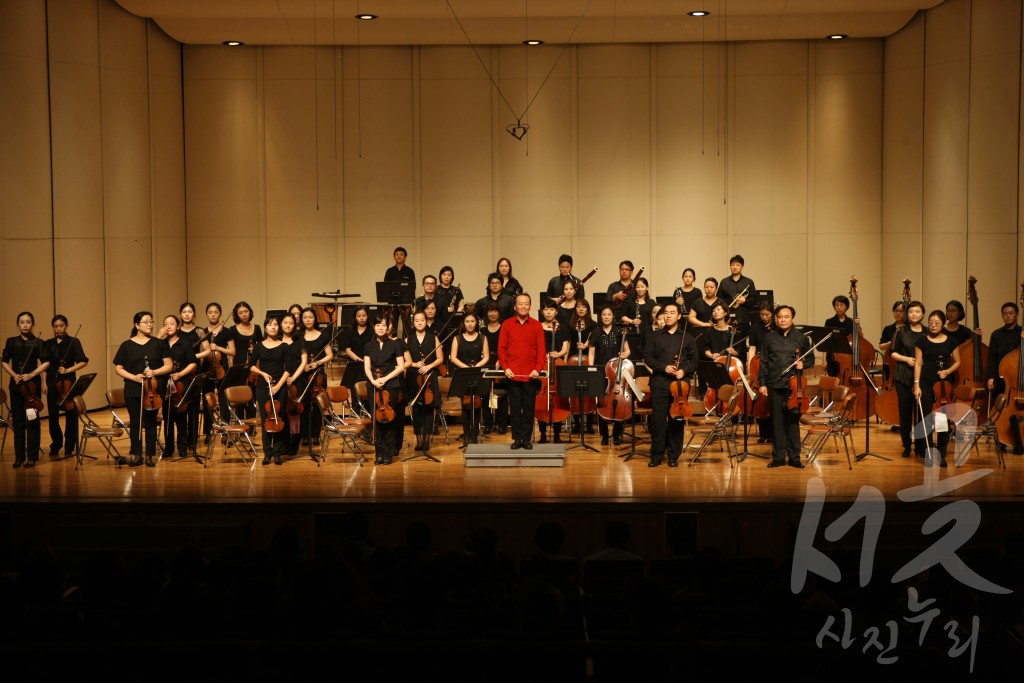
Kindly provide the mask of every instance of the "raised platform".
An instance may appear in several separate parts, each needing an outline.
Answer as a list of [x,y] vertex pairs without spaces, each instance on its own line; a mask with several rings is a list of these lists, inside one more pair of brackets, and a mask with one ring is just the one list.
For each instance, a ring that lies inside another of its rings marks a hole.
[[512,449],[510,444],[504,443],[487,443],[485,444],[472,444],[467,447],[464,453],[466,467],[564,467],[566,444],[534,444],[532,449]]

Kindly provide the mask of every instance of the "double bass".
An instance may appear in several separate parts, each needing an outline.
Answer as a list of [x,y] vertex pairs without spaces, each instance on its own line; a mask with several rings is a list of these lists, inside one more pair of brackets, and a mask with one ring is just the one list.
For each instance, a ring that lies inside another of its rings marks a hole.
[[848,338],[853,354],[836,354],[835,358],[840,368],[839,372],[840,384],[847,386],[856,393],[855,402],[852,415],[854,419],[859,420],[869,417],[874,413],[869,412],[869,397],[865,389],[864,368],[869,367],[874,359],[875,351],[873,346],[863,335],[859,324],[857,278],[851,275],[849,297],[852,303],[852,309],[853,331]]
[[[1024,335],[1022,335],[1017,353],[1011,352],[1004,356],[999,365],[999,374],[1006,382],[1006,403],[995,423],[998,441],[1002,444],[1012,449],[1015,454],[1024,454],[1024,361]],[[1020,305],[1024,307],[1024,283],[1021,283]]]
[[[875,402],[875,412],[881,420],[891,425],[900,425],[898,396],[895,387],[895,368],[896,362],[892,355],[892,345],[885,353],[885,362],[889,372],[880,388],[878,397]],[[906,311],[912,299],[910,287],[911,279],[906,277],[903,281],[904,286],[902,296],[905,326],[910,324],[906,319]],[[899,327],[895,334],[899,334]]]
[[983,343],[980,336],[973,330],[979,329],[978,298],[976,287],[977,280],[972,274],[968,279],[968,289],[967,298],[972,306],[973,314],[973,323],[971,338],[959,346],[961,363],[958,373],[960,380],[960,384],[972,387],[975,391],[972,407],[978,415],[984,416],[988,415],[988,408],[989,394],[986,381],[988,374],[988,359],[989,351],[988,346]]
[[607,362],[605,367],[606,381],[606,394],[599,399],[597,409],[599,415],[604,419],[610,421],[624,421],[632,415],[633,410],[632,403],[634,398],[628,384],[624,378],[624,374],[633,375],[634,367],[633,362],[620,356],[625,351],[626,333],[626,325],[624,327],[620,344],[619,355]]

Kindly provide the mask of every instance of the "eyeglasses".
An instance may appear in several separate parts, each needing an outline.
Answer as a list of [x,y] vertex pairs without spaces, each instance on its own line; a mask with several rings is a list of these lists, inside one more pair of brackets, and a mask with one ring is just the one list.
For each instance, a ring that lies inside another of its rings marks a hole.
[[151,325],[155,324],[155,321],[151,319],[143,319],[138,322],[141,324],[146,324]]

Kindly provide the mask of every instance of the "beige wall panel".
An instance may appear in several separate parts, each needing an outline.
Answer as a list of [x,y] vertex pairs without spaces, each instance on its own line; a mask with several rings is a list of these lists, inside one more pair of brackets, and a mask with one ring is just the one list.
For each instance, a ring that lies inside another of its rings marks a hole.
[[[286,308],[297,301],[304,306],[314,299],[310,296],[312,292],[332,291],[341,286],[334,276],[338,271],[336,238],[321,238],[314,239],[303,237],[287,238],[269,237],[267,241],[268,254],[272,255],[266,274],[268,306],[272,308]],[[317,302],[330,303],[324,299]],[[258,315],[264,315],[262,309]]]
[[[821,324],[818,320],[809,318],[812,310],[809,304],[813,295],[810,289],[814,284],[808,281],[811,276],[807,266],[810,246],[806,234],[794,232],[775,234],[752,234],[744,237],[741,253],[747,261],[743,272],[754,280],[759,289],[773,289],[776,304],[788,303],[797,309],[797,324]],[[718,266],[714,275],[720,281],[728,272],[728,263]],[[778,258],[779,244],[784,244],[787,251],[785,258]],[[702,281],[704,276],[697,278]]]
[[[440,268],[424,262],[423,255],[416,252],[414,248],[414,238],[411,231],[403,234],[370,236],[351,236],[346,239],[345,260],[344,268],[345,280],[344,286],[348,293],[358,293],[362,295],[361,301],[376,302],[375,283],[382,280],[387,269],[394,265],[393,252],[397,246],[402,246],[409,252],[407,263],[415,272],[417,277],[417,292],[421,293],[419,282],[426,272],[435,272]],[[465,283],[472,273],[456,270],[456,284],[461,280]]]
[[421,235],[427,238],[441,236],[464,236],[490,233],[493,229],[492,164],[492,124],[490,84],[487,80],[475,79],[443,80],[422,81],[420,88],[420,169]]
[[914,17],[905,27],[895,34],[885,39],[884,44],[884,64],[887,72],[911,69],[919,69],[923,67],[924,61],[923,49],[925,36],[925,14],[922,13]]
[[[262,48],[263,58],[263,75],[265,80],[297,80],[313,79],[315,75],[318,80],[332,80],[336,77],[340,84],[341,76],[340,53],[331,47],[323,46],[315,48],[316,61],[314,64],[314,48],[310,46],[293,47],[265,46]],[[339,63],[335,65],[332,60],[338,55]]]
[[982,2],[972,2],[971,7],[971,51],[974,58],[1010,52],[1014,53],[1019,52],[1021,40],[1020,30],[1021,4],[1020,0],[986,0]]
[[[653,238],[649,280],[654,294],[658,296],[670,296],[675,288],[682,285],[682,271],[688,267],[693,268],[697,276],[694,286],[702,290],[704,278],[710,276],[720,280],[728,273],[727,257],[722,259],[722,255],[727,253],[728,239],[724,232],[717,233],[687,234],[673,234],[659,235]],[[741,244],[740,252],[748,263],[759,259]],[[757,279],[755,271],[751,271],[759,288],[764,285]]]
[[968,184],[968,230],[972,237],[978,233],[997,232],[1015,233],[1017,229],[1017,188],[1019,101],[1018,87],[1019,75],[1019,60],[1000,56],[976,58],[972,64]]
[[650,78],[652,47],[645,45],[623,44],[625,45],[590,45],[577,47],[578,75],[580,79]]
[[854,39],[850,40],[814,42],[813,46],[814,54],[814,70],[818,75],[859,74],[876,74],[882,71],[885,58],[884,41],[880,39]]
[[712,78],[704,79],[699,77],[669,78],[659,76],[657,98],[657,120],[655,194],[655,233],[671,235],[683,233],[692,234],[723,231],[726,223],[726,206],[723,202],[725,154],[718,140],[725,129],[717,115],[716,86],[720,93],[722,86]]
[[57,62],[67,62],[84,65],[97,66],[99,57],[98,34],[98,25],[99,11],[96,0],[46,0],[47,30],[49,34],[49,46],[51,58]]
[[0,55],[10,55],[31,56],[41,59],[45,59],[46,49],[46,5],[36,0],[7,0],[0,4]]
[[[532,46],[529,50],[521,46],[511,46],[499,47],[490,51],[490,61],[488,57],[488,51],[478,47],[485,62],[493,69],[496,79],[519,79],[516,87],[508,88],[502,83],[502,89],[515,108],[520,100],[524,103],[536,93],[549,73],[552,79],[565,79],[573,77],[576,47],[563,50],[561,46]],[[528,84],[521,81],[524,77],[530,79]],[[490,66],[496,59],[496,66]]]
[[920,231],[922,218],[922,165],[923,69],[909,69],[886,73],[883,89],[882,162],[882,213],[884,230],[888,233],[910,232],[916,234]]
[[[85,373],[97,373],[96,386],[103,389],[88,396],[89,402],[102,406],[104,402],[100,394],[110,386],[109,382],[120,382],[106,358],[107,330],[105,284],[104,243],[102,239],[85,239],[59,239],[54,241],[55,279],[56,289],[54,313],[62,313],[69,319],[69,334],[74,334],[81,324],[79,338],[90,361]],[[37,312],[37,323],[49,330],[50,315],[44,320]],[[113,338],[121,339],[123,335]]]
[[30,58],[0,54],[0,198],[0,235],[10,238],[50,237],[52,233],[50,198],[51,192],[50,169],[49,105],[45,53],[40,51]]
[[151,166],[148,91],[147,76],[143,74],[122,70],[104,69],[100,72],[103,149],[105,231],[108,236],[127,237],[150,236],[152,231]]
[[247,80],[256,78],[256,61],[258,47],[239,47],[182,45],[183,63],[183,76],[186,81],[207,80]]
[[147,24],[149,45],[149,60],[148,69],[151,76],[166,77],[180,82],[182,78],[182,45],[166,34],[155,24],[151,22]]
[[194,81],[185,83],[185,146],[187,201],[187,219],[189,235],[253,236],[259,224],[259,202],[258,155],[256,121],[256,89],[253,81],[226,80],[222,81]]
[[253,239],[242,237],[206,236],[190,236],[188,240],[188,289],[186,297],[200,308],[200,317],[206,319],[202,312],[208,302],[217,301],[222,305],[226,319],[236,301],[246,299],[257,311],[262,311],[262,301],[257,299],[262,296],[266,276],[256,268],[251,266],[235,267],[235,263],[240,260],[251,264],[255,259],[256,250]]
[[185,266],[187,259],[187,239],[183,236],[159,237],[155,240],[156,258],[153,263],[155,311],[162,321],[162,316],[173,313],[177,315],[179,307],[186,299],[188,273]]
[[891,302],[886,291],[890,284],[882,280],[879,254],[881,235],[859,235],[853,240],[849,234],[841,233],[816,234],[811,247],[811,259],[809,264],[813,300],[810,305],[812,320],[803,319],[805,323],[820,325],[835,313],[830,301],[837,295],[849,295],[851,277],[858,278],[858,310],[865,336],[873,345],[877,345],[882,328],[891,321]]
[[[320,81],[320,98],[315,97],[313,80],[278,80],[265,82],[266,132],[265,136],[267,231],[268,236],[311,236],[334,237],[338,231],[336,221],[338,214],[336,167],[332,141],[334,126],[333,116],[334,108],[332,83]],[[318,104],[320,112],[318,117],[315,109]]]
[[832,233],[877,233],[881,228],[882,78],[880,73],[817,76],[815,85],[814,128],[813,230]]
[[919,298],[926,304],[926,314],[933,309],[944,309],[947,301],[954,299],[964,302],[968,275],[966,262],[967,238],[966,234],[940,234],[927,236],[923,243],[922,251],[923,267],[922,287],[915,294],[915,298]]
[[732,207],[735,234],[760,233],[789,233],[806,230],[808,222],[807,117],[807,83],[804,75],[777,75],[736,78],[735,100],[732,186],[728,194]]
[[[477,46],[476,53],[470,46],[434,46],[427,48],[420,48],[418,53],[420,78],[424,80],[449,79],[487,80],[487,73],[481,65],[480,59],[491,69],[494,52],[490,48]],[[538,52],[530,52],[531,61],[546,62],[550,69],[550,64],[561,50],[542,50]],[[517,74],[523,74],[521,67]],[[516,75],[516,71],[506,75]]]
[[112,0],[101,0],[98,6],[99,12],[100,62],[103,69],[125,70],[145,73],[148,67],[147,30],[146,20],[126,12]]
[[808,43],[804,41],[782,42],[767,41],[735,44],[732,60],[732,71],[737,77],[754,76],[799,75],[808,73]]
[[[494,198],[497,217],[496,235],[559,235],[568,237],[573,231],[573,151],[574,131],[572,118],[573,106],[572,82],[567,79],[551,79],[534,102],[524,121],[530,124],[529,131],[522,141],[505,132],[503,125],[495,124],[497,164],[497,193]],[[502,124],[510,121],[510,115],[498,98],[492,97],[496,120]],[[502,90],[522,90],[522,81],[502,80]]]
[[[972,234],[968,248],[966,266],[967,275],[974,275],[977,279],[977,289],[979,304],[979,321],[983,330],[985,343],[988,343],[990,333],[1001,326],[1000,307],[1005,301],[1018,301],[1020,294],[1020,282],[1016,280],[1016,256],[1017,234]],[[966,296],[966,281],[961,288],[960,296],[954,297],[961,300],[967,308],[967,322],[971,324],[973,314]]]
[[[417,291],[422,294],[422,277],[430,273],[436,276],[444,265],[451,265],[455,274],[454,284],[461,286],[466,297],[473,300],[483,296],[486,286],[486,275],[493,271],[499,257],[506,256],[513,263],[513,273],[518,279],[520,271],[525,272],[531,255],[518,250],[514,242],[506,243],[513,249],[509,254],[494,253],[492,236],[486,233],[461,237],[457,240],[422,240],[420,251],[415,254],[417,265],[414,269],[417,276]],[[374,268],[381,267],[379,277],[383,277],[383,269],[393,264],[390,255],[397,243],[385,252],[367,254]],[[373,287],[373,282],[358,283],[356,292],[364,294],[364,298],[370,294]],[[379,260],[383,255],[388,261]],[[406,248],[410,248],[409,244],[402,243]],[[410,252],[410,261],[414,255]]]
[[650,81],[646,78],[588,78],[579,80],[578,193],[578,222],[580,235],[648,234],[650,221],[650,105]]
[[936,64],[952,62],[961,62],[969,58],[970,38],[968,30],[971,20],[971,0],[947,0],[927,13],[925,43],[926,47],[925,62],[928,66]]
[[184,151],[181,80],[153,75],[150,80],[152,166],[153,180],[153,223],[154,235],[158,237],[184,237],[186,231],[185,218]]
[[966,230],[968,138],[968,64],[964,62],[931,64],[926,68],[924,90],[923,181],[923,228],[926,233],[954,233]]
[[346,235],[353,236],[387,235],[396,236],[412,234],[414,221],[414,193],[412,83],[407,80],[363,81],[360,95],[354,82],[345,83],[345,101],[343,110],[345,162],[344,167],[344,219]]
[[911,294],[916,299],[921,287],[921,248],[922,238],[920,234],[894,233],[887,230],[881,236],[882,291],[884,297],[891,299],[890,304],[901,297],[903,279],[909,277],[911,281]]
[[32,311],[36,319],[36,332],[49,332],[48,324],[53,304],[52,240],[45,239],[8,239],[4,243],[1,280],[3,316],[0,320],[0,333],[5,338],[17,333],[15,318],[18,312],[25,310]]
[[367,81],[380,80],[406,80],[412,78],[413,72],[412,64],[414,48],[404,47],[361,46],[344,48],[342,55],[343,76],[345,80],[363,79]]
[[659,79],[674,78],[700,78],[711,81],[722,73],[721,59],[723,54],[717,44],[687,44],[671,44],[659,45],[655,47],[655,57]]
[[101,138],[101,118],[99,72],[95,66],[65,62],[53,64],[51,71],[52,113],[51,111],[53,150],[52,160],[54,231],[55,237],[102,237],[104,228],[103,191],[103,160]]
[[155,297],[151,238],[107,237],[105,247],[105,260],[107,272],[107,298],[111,339],[124,339],[131,324],[132,315],[139,310],[150,310],[155,314],[159,313],[154,308],[157,302]]

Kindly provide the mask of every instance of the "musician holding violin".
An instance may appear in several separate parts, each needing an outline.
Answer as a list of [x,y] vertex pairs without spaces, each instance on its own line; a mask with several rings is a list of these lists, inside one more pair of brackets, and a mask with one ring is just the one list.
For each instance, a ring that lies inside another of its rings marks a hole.
[[669,467],[677,467],[683,446],[685,419],[674,418],[671,413],[673,402],[672,386],[692,374],[697,369],[698,355],[696,343],[691,335],[680,324],[681,317],[679,305],[673,301],[664,305],[664,327],[650,335],[643,353],[644,362],[651,374],[650,384],[652,411],[649,420],[652,442],[648,467],[658,467],[666,454]]
[[[330,335],[325,331],[318,329],[316,312],[308,306],[300,312],[301,333],[295,332],[295,338],[298,345],[289,361],[288,368],[291,373],[297,373],[291,383],[301,397],[302,402],[301,437],[302,442],[318,446],[322,419],[315,402],[318,394],[327,388],[326,368],[334,358]],[[301,365],[293,366],[296,354],[301,360]],[[293,433],[292,447],[296,446]],[[296,408],[292,407],[292,414],[296,413]]]
[[[313,411],[310,380],[308,347],[302,337],[293,315],[289,314],[281,318],[280,327],[281,333],[280,338],[286,347],[285,356],[285,370],[288,375],[284,389],[284,413],[287,418],[287,455],[298,455],[301,438],[306,445],[310,443],[309,433],[312,432],[313,445],[319,445],[319,421],[313,426],[312,419],[318,416],[318,409]],[[309,310],[313,317],[312,323],[314,331],[316,326],[316,312],[310,308],[299,310],[299,323],[305,323],[304,311]]]
[[[509,418],[508,396],[503,383],[498,386],[492,383],[492,399],[484,406],[483,417],[483,428],[484,434],[489,434],[495,428],[499,434],[505,434],[508,428]],[[500,318],[500,311],[496,305],[488,305],[484,311],[485,322],[482,327],[481,332],[486,338],[490,353],[488,368],[497,370],[498,364],[497,352],[502,322]],[[492,400],[496,405],[492,407]]]
[[[202,345],[207,336],[206,331],[199,327],[195,322],[197,314],[195,306],[190,302],[183,302],[179,308],[179,317],[181,321],[179,328],[179,336],[190,345],[197,358],[197,369],[203,364],[199,356],[204,347]],[[198,440],[200,408],[204,406],[203,396],[205,389],[201,391],[195,391],[190,399],[187,414],[187,440],[191,452],[195,452]]]
[[[490,358],[490,350],[488,340],[479,330],[479,319],[474,311],[465,314],[459,333],[453,340],[451,362],[456,368],[486,367]],[[479,422],[482,418],[482,400],[480,396],[468,395],[463,397],[462,406],[463,441],[464,446],[478,441]],[[476,422],[473,421],[475,415]]]
[[[590,337],[591,341],[589,346],[588,357],[589,365],[603,367],[610,361],[616,358],[624,359],[630,357],[630,349],[628,344],[625,340],[623,331],[615,324],[614,309],[610,304],[602,306],[599,313],[600,325],[596,326]],[[601,445],[609,445],[609,421],[613,426],[611,435],[615,445],[620,445],[624,429],[625,421],[620,420],[610,421],[599,416],[599,430],[601,437]]]
[[[347,363],[362,366],[364,362],[364,355],[367,344],[373,339],[374,329],[369,319],[369,308],[365,305],[358,305],[353,314],[354,323],[348,333],[344,345],[344,354],[347,359]],[[356,406],[360,403],[355,387],[356,379],[352,377],[351,384],[346,386],[350,393],[351,399]],[[363,407],[368,413],[372,405]],[[352,376],[347,373],[343,378]]]
[[[222,309],[218,302],[210,302],[205,309],[208,324],[196,355],[201,364],[202,371],[206,373],[206,381],[202,391],[203,395],[209,392],[216,392],[220,381],[225,375],[228,358],[225,352],[230,342],[230,333],[221,321]],[[208,444],[212,438],[212,417],[205,401],[201,401],[204,418],[203,423],[204,443]],[[221,417],[227,422],[228,410],[227,401],[220,401]]]
[[[231,357],[231,366],[251,366],[254,362],[249,351],[263,340],[264,336],[260,326],[253,323],[253,313],[252,308],[246,301],[239,301],[232,310],[232,319],[235,324],[227,331],[229,332],[227,347],[222,351]],[[239,417],[253,417],[256,411],[254,407],[249,404],[241,408],[243,414]]]
[[275,465],[281,465],[289,447],[287,433],[284,427],[285,388],[289,375],[286,368],[286,357],[289,347],[282,339],[280,318],[269,315],[265,320],[263,327],[265,335],[261,341],[255,345],[251,356],[250,374],[264,379],[256,384],[256,395],[263,427],[262,432],[262,446],[264,453],[261,465],[269,465],[272,459]]
[[134,314],[132,336],[121,344],[113,359],[116,374],[124,379],[124,396],[129,418],[130,454],[131,458],[128,464],[133,467],[143,465],[143,430],[145,434],[145,463],[147,467],[155,466],[158,427],[157,412],[162,404],[161,389],[157,378],[170,374],[173,367],[170,347],[166,341],[152,335],[156,322],[150,311],[141,311]]
[[[77,372],[85,368],[90,360],[85,355],[79,338],[67,335],[68,321],[64,315],[58,314],[53,317],[51,323],[55,336],[43,344],[43,358],[49,367],[44,373],[44,382],[46,386],[48,418],[51,441],[49,448],[49,456],[58,456],[63,444],[67,456],[73,455],[77,447],[79,430],[79,419],[73,403],[60,402],[74,384]],[[65,429],[62,434],[60,424],[60,412],[65,413]]]
[[47,389],[39,376],[46,372],[48,365],[43,359],[43,345],[33,332],[34,318],[33,313],[25,311],[18,314],[16,319],[20,334],[6,339],[2,357],[2,368],[10,375],[9,387],[12,425],[14,429],[15,451],[14,468],[35,467],[40,449],[40,426],[39,415],[43,407],[41,396]]
[[523,292],[515,299],[515,315],[503,322],[499,337],[498,354],[500,366],[504,368],[510,407],[510,418],[513,438],[512,449],[532,449],[531,442],[536,399],[540,384],[538,380],[541,371],[545,368],[547,360],[544,333],[541,323],[530,315],[532,300],[529,294]]
[[373,329],[374,337],[364,346],[364,373],[367,379],[368,395],[374,415],[375,435],[375,464],[391,464],[401,447],[404,424],[404,413],[403,398],[401,394],[402,378],[405,368],[403,341],[389,337],[389,320],[386,312],[381,312],[374,318]]
[[[952,402],[953,384],[949,379],[961,364],[957,340],[945,332],[946,317],[943,311],[936,309],[929,313],[927,325],[927,334],[917,339],[915,345],[914,383],[912,389],[914,398],[919,402],[927,432],[932,431],[935,417],[933,411],[935,403],[942,404]],[[940,460],[938,465],[943,468],[947,467],[946,454],[950,433],[949,428],[935,431]],[[926,438],[915,439],[915,450],[927,453]],[[929,457],[924,464],[929,468],[933,464]]]
[[199,365],[189,336],[180,333],[180,319],[174,315],[166,315],[163,320],[162,333],[170,351],[172,370],[168,377],[163,404],[163,417],[165,434],[163,457],[173,456],[176,446],[181,458],[189,455],[188,422],[189,406],[187,402],[179,407],[193,374]]
[[794,330],[795,309],[788,305],[780,305],[775,310],[776,329],[766,334],[760,354],[761,358],[758,380],[760,386],[757,393],[763,398],[769,398],[773,425],[773,457],[767,467],[776,468],[788,464],[793,467],[802,468],[799,425],[802,403],[791,401],[806,388],[801,382],[803,369],[814,365],[814,356],[809,338]]
[[[421,311],[414,314],[412,331],[406,341],[404,356],[406,371],[406,396],[417,397],[412,406],[412,423],[416,441],[414,451],[429,451],[430,438],[433,432],[436,409],[440,402],[439,375],[438,368],[443,364],[443,350],[433,332],[427,329],[425,314]],[[467,414],[463,411],[464,433],[466,433],[465,420]],[[471,313],[465,317],[473,319],[475,324],[476,317]]]
[[913,390],[913,383],[915,372],[917,342],[925,336],[925,329],[922,323],[924,312],[924,305],[919,301],[911,301],[906,304],[905,323],[895,334],[890,348],[890,355],[896,363],[894,373],[894,384],[897,396],[900,433],[903,450],[902,457],[909,457],[912,444],[918,457],[925,457],[925,451],[918,444],[912,443],[911,435],[915,421],[916,402]]

